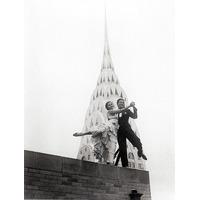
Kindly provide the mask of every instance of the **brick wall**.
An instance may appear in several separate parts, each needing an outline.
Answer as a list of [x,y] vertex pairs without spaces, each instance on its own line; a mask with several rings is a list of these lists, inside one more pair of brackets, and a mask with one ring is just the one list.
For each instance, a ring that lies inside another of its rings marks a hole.
[[143,194],[142,200],[151,200],[150,192],[149,173],[146,171],[142,171],[134,169],[124,168],[112,166],[74,159],[52,155],[29,151],[25,151],[24,154],[24,191],[25,199],[58,199],[103,200],[130,200],[129,195],[132,189],[136,189],[138,192]]

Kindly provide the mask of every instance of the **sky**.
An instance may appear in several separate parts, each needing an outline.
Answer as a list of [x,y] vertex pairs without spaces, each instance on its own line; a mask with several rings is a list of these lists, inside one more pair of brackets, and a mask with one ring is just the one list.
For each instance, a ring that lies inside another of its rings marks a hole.
[[[104,0],[33,0],[26,0],[25,5],[25,88],[25,122],[24,149],[69,157],[76,158],[81,138],[72,137],[73,133],[82,129],[84,123],[84,119],[92,93],[96,86],[102,63],[104,39]],[[148,158],[146,165],[150,175],[152,200],[172,200],[174,193],[174,110],[173,106],[174,90],[174,71],[173,67],[174,54],[173,43],[174,39],[173,26],[173,0],[107,0],[106,4],[107,16],[108,36],[112,59],[117,76],[130,101],[135,101],[138,112],[138,119],[135,121],[139,130],[145,153]]]

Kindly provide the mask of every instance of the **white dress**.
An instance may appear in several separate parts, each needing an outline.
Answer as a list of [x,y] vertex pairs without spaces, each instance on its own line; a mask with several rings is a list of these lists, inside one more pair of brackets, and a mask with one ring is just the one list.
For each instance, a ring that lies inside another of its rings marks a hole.
[[107,163],[105,162],[113,163],[113,159],[117,144],[117,131],[119,126],[118,123],[118,119],[116,114],[114,114],[114,115],[108,112],[107,115],[108,121],[105,123],[103,123],[93,128],[92,133],[92,141],[94,145],[94,154],[99,161]]
[[117,114],[112,114],[108,112],[107,114],[108,120],[108,121],[110,124],[112,128],[110,129],[112,129],[110,137],[109,148],[108,162],[113,163],[114,159],[114,154],[116,150],[117,144],[117,133],[119,126],[118,122],[118,118]]

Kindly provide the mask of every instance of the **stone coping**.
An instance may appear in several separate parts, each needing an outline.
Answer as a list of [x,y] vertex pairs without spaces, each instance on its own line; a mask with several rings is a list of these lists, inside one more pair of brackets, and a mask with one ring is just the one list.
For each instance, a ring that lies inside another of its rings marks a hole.
[[138,183],[149,184],[149,172],[147,171],[135,169],[128,168],[118,167],[112,165],[108,165],[91,162],[65,157],[54,155],[36,152],[25,150],[24,153],[24,167],[27,168],[31,168],[41,170],[60,172],[64,175],[70,174],[74,174],[86,176],[103,178],[110,179],[114,179],[122,181],[129,181]]

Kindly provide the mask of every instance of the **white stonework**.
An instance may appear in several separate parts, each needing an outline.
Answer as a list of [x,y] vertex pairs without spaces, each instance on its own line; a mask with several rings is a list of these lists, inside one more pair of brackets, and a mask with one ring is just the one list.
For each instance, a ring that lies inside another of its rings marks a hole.
[[[94,125],[97,125],[103,122],[107,119],[106,112],[105,103],[110,100],[114,103],[117,109],[116,101],[117,103],[117,99],[121,98],[125,99],[126,104],[128,105],[128,100],[126,94],[120,85],[117,75],[115,73],[110,53],[107,34],[107,25],[105,19],[105,38],[104,49],[103,60],[100,74],[97,83],[96,87],[93,92],[87,112],[85,118],[85,120],[82,132],[86,132],[90,130]],[[91,136],[82,136],[78,154],[77,158],[80,159],[92,161],[96,162],[97,161],[94,156],[93,149],[93,145],[91,141]],[[137,150],[130,144],[127,139],[129,167],[139,169],[145,169],[145,164],[143,160],[138,158],[137,154]],[[137,128],[133,120],[130,121],[133,130],[139,135]]]

